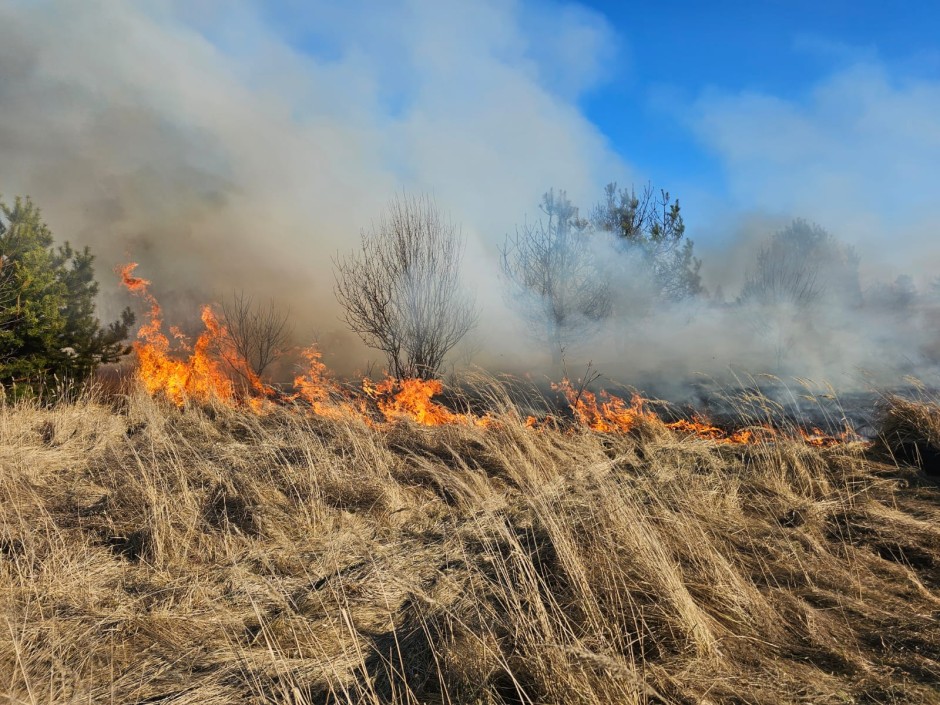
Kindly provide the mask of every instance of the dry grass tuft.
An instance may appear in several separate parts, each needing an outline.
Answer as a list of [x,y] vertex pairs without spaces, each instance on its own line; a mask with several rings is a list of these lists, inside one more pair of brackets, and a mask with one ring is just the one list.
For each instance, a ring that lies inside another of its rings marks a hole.
[[883,415],[882,442],[898,462],[888,463],[860,442],[821,449],[785,439],[743,447],[682,438],[653,425],[626,436],[525,428],[520,414],[493,389],[489,393],[500,419],[493,428],[397,426],[386,432],[283,410],[264,417],[224,408],[173,408],[136,393],[113,405],[89,399],[50,409],[11,405],[0,411],[0,699],[13,703],[280,703],[295,705],[321,703],[939,703],[940,690],[940,495],[898,449],[935,447],[940,439],[940,408],[892,399]]
[[930,475],[940,475],[940,406],[935,401],[911,400],[899,396],[893,395],[885,398],[879,406],[879,423],[878,448],[899,461],[920,466]]

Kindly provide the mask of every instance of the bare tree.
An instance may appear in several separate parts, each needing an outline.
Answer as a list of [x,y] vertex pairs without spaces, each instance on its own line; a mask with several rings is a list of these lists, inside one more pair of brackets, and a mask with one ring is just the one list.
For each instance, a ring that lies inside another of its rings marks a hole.
[[430,198],[399,196],[389,203],[382,219],[362,234],[361,249],[335,261],[335,295],[344,309],[346,323],[369,346],[382,351],[386,357],[390,373],[399,378],[417,377],[427,379],[437,376],[445,357],[476,323],[475,305],[460,283],[460,266],[464,243],[458,228],[445,219]]
[[599,269],[597,258],[590,242],[590,222],[578,217],[578,209],[568,200],[564,191],[550,191],[543,196],[541,208],[548,219],[533,226],[525,225],[512,236],[508,236],[501,251],[501,270],[510,284],[511,299],[537,335],[545,340],[551,348],[554,364],[560,365],[564,348],[573,338],[582,334],[586,325],[604,318],[611,309],[608,281]]
[[747,275],[738,302],[748,309],[748,319],[757,333],[774,346],[778,368],[796,342],[819,335],[832,324],[821,325],[819,319],[828,310],[842,312],[862,303],[858,271],[859,259],[852,248],[840,242],[820,226],[798,219],[773,235],[757,255],[756,265]]
[[236,291],[220,306],[224,322],[225,344],[222,351],[222,355],[233,371],[249,384],[256,384],[266,370],[281,354],[291,335],[291,329],[288,324],[290,312],[277,306],[273,300],[263,304],[256,302],[242,291]]
[[755,268],[749,272],[740,296],[740,301],[764,305],[788,305],[804,313],[826,300],[831,303],[834,298],[841,304],[858,304],[862,300],[858,274],[858,257],[851,248],[841,243],[821,227],[798,218],[784,229],[774,234],[758,254]]

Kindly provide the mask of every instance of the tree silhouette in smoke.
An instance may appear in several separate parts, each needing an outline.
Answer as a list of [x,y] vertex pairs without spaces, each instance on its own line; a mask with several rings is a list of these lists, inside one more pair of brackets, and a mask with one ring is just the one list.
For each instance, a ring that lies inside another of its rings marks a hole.
[[751,323],[760,336],[771,341],[775,348],[778,367],[797,340],[816,337],[829,326],[821,324],[820,319],[829,311],[841,311],[861,306],[862,298],[859,277],[859,258],[853,248],[839,241],[821,227],[798,218],[789,225],[774,234],[758,253],[754,268],[749,271],[737,302],[748,309]]
[[546,217],[533,225],[526,224],[512,236],[507,236],[501,251],[501,271],[510,286],[510,300],[529,324],[532,332],[550,347],[554,364],[559,366],[565,345],[583,334],[585,327],[604,318],[610,312],[611,302],[608,282],[602,274],[592,239],[590,222],[581,218],[563,190],[556,194],[551,190],[543,196],[541,208]]

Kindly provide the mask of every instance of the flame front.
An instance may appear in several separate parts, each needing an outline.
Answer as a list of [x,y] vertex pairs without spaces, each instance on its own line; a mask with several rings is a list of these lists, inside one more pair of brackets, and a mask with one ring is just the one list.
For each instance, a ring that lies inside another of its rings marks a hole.
[[561,392],[565,397],[577,421],[582,425],[595,431],[607,433],[626,433],[633,429],[640,418],[658,419],[655,415],[643,409],[644,400],[638,395],[634,394],[629,405],[621,398],[604,391],[600,392],[600,403],[597,395],[585,389],[575,390],[568,379],[563,379],[559,384],[552,384],[552,389]]
[[[566,378],[561,383],[552,385],[553,389],[562,393],[565,397],[577,422],[581,425],[594,431],[605,433],[626,433],[634,429],[640,420],[660,425],[674,432],[721,444],[750,445],[774,441],[779,435],[779,431],[766,425],[729,431],[698,417],[665,423],[659,416],[643,407],[646,400],[634,393],[629,404],[624,399],[602,390],[598,396],[585,389],[576,390]],[[825,448],[862,439],[849,429],[837,436],[829,435],[817,428],[808,431],[802,428],[796,428],[796,437],[808,445]],[[528,417],[525,425],[532,428],[539,424],[534,417]]]
[[[454,412],[432,398],[444,393],[441,380],[387,378],[376,384],[365,378],[362,383],[363,397],[350,394],[331,379],[321,353],[314,345],[299,351],[306,368],[293,379],[294,394],[281,393],[266,385],[235,350],[225,327],[209,305],[202,308],[201,316],[204,329],[192,347],[179,329],[169,329],[175,340],[175,352],[163,330],[162,308],[149,290],[150,282],[133,274],[138,264],[132,262],[119,269],[123,285],[150,306],[133,346],[138,360],[138,376],[150,395],[162,394],[181,407],[188,398],[198,402],[219,401],[229,404],[243,403],[259,414],[271,408],[276,401],[305,402],[314,414],[338,420],[356,419],[374,427],[405,420],[428,426],[463,424],[490,428],[498,423],[492,416]],[[596,394],[586,389],[575,389],[567,378],[551,387],[563,394],[578,425],[600,433],[630,433],[640,422],[658,425],[674,432],[720,444],[756,444],[775,440],[779,432],[767,426],[728,431],[697,417],[667,423],[646,407],[646,400],[635,393],[629,402],[604,390]],[[849,429],[835,437],[815,428],[809,431],[799,428],[790,435],[811,446],[828,447],[860,439]],[[538,431],[554,421],[550,416],[541,420],[528,415],[524,426]],[[235,385],[233,376],[245,384]]]
[[157,300],[149,291],[150,281],[133,275],[137,263],[130,263],[120,268],[121,280],[128,290],[144,299],[150,305],[147,318],[139,330],[133,346],[138,360],[138,376],[149,394],[163,393],[175,404],[182,406],[188,397],[200,401],[218,400],[231,401],[235,395],[234,385],[213,353],[222,345],[224,330],[209,305],[202,308],[201,317],[205,330],[199,337],[188,356],[179,359],[173,356],[169,339],[163,332],[162,310]]
[[386,421],[391,422],[400,419],[408,419],[420,424],[430,426],[446,425],[467,422],[467,415],[455,414],[439,403],[432,401],[432,397],[443,393],[443,383],[439,380],[401,379],[388,378],[376,385],[367,380],[363,380],[363,389],[370,397],[374,398],[379,409]]

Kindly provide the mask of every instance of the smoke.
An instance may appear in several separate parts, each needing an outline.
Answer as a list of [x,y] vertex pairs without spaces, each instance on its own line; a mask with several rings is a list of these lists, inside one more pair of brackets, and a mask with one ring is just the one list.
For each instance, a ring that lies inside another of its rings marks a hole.
[[196,303],[226,295],[234,286],[290,305],[301,337],[319,336],[330,361],[350,371],[365,359],[365,350],[343,328],[332,292],[332,257],[350,249],[396,191],[430,192],[468,235],[466,269],[484,304],[495,287],[495,248],[491,248],[524,203],[536,201],[543,181],[564,181],[581,194],[591,193],[606,176],[626,169],[574,104],[575,97],[601,79],[599,64],[613,36],[601,17],[581,10],[534,10],[508,2],[354,3],[342,11],[325,2],[295,7],[262,3],[116,3],[105,0],[6,2],[0,6],[0,192],[32,195],[58,237],[93,247],[105,293],[103,315],[113,314],[125,302],[109,283],[108,271],[127,258],[138,260],[172,319],[195,315]]
[[856,61],[821,78],[804,93],[788,98],[751,91],[729,92],[707,91],[692,104],[675,108],[684,112],[683,120],[722,165],[730,194],[727,205],[733,212],[745,209],[810,218],[855,246],[863,256],[863,275],[871,279],[890,278],[907,271],[924,279],[935,277],[940,263],[940,251],[935,247],[940,204],[935,197],[935,185],[940,177],[940,129],[935,118],[940,108],[940,82],[911,76],[864,55]]
[[[608,181],[642,185],[647,180],[620,157],[580,108],[582,97],[602,86],[623,41],[600,15],[574,4],[501,1],[292,2],[112,2],[105,0],[0,1],[0,193],[32,195],[58,238],[93,247],[103,288],[102,318],[130,303],[108,274],[119,262],[136,259],[172,322],[193,321],[200,305],[238,290],[290,306],[299,342],[319,338],[328,365],[343,374],[362,368],[372,355],[343,326],[333,292],[333,257],[350,250],[396,192],[430,193],[467,236],[464,270],[481,312],[477,329],[452,359],[456,366],[474,362],[494,370],[553,375],[551,352],[526,335],[499,276],[498,247],[517,224],[537,218],[540,195],[550,187],[564,188],[586,216]],[[923,293],[939,262],[933,240],[940,209],[930,190],[940,170],[940,90],[935,82],[898,80],[883,66],[869,60],[827,76],[807,95],[787,100],[753,93],[706,92],[692,103],[675,106],[676,117],[719,159],[728,190],[699,189],[683,208],[708,290],[733,303],[764,239],[795,216],[807,217],[859,249],[865,290],[909,270]],[[755,328],[754,313],[705,301],[650,309],[645,316],[619,316],[589,330],[565,352],[572,372],[592,359],[607,376],[636,384],[700,374],[722,376],[737,368],[845,379],[869,365],[893,376],[920,365],[933,309],[920,297],[906,309],[823,306],[810,321],[779,311],[775,332]]]

